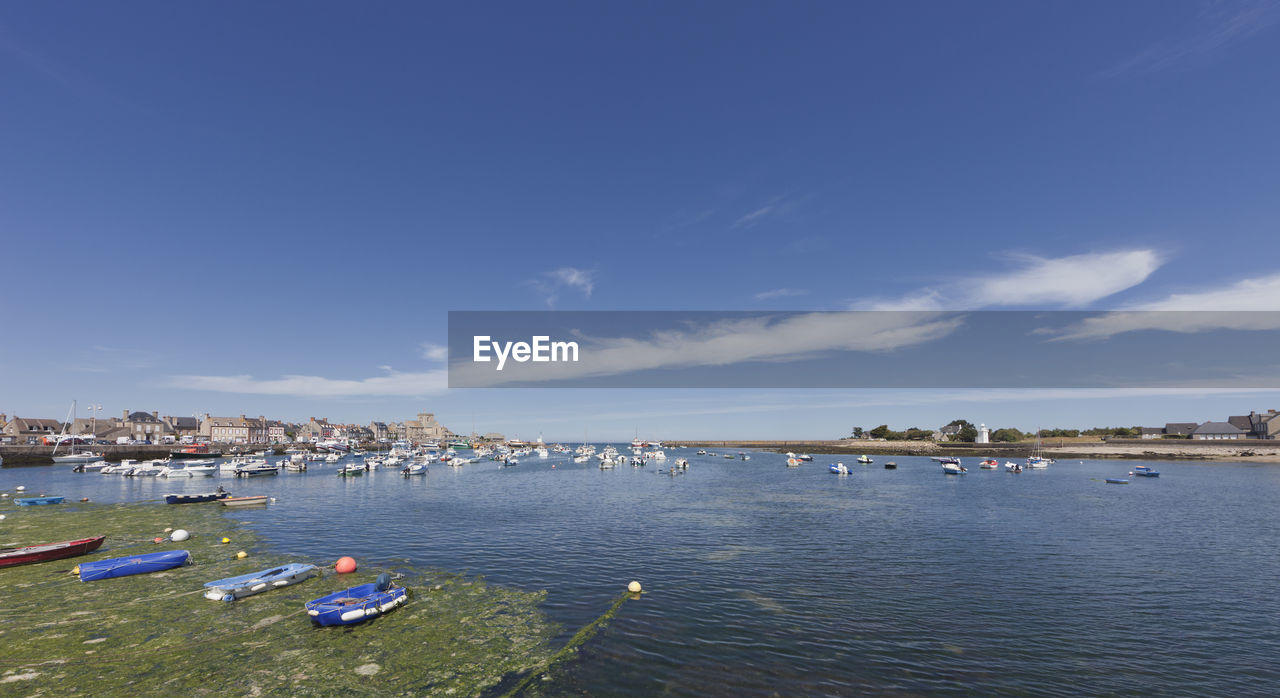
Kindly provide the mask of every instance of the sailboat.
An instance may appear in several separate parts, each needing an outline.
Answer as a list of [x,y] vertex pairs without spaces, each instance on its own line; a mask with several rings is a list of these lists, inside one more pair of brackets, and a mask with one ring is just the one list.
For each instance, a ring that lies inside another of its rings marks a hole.
[[1032,455],[1027,458],[1026,462],[1026,466],[1031,469],[1045,469],[1053,460],[1044,458],[1041,454],[1041,436],[1040,429],[1037,427],[1036,439]]
[[77,403],[74,399],[68,414],[68,419],[65,423],[62,431],[59,435],[51,454],[52,460],[56,463],[71,463],[78,464],[89,463],[103,460],[103,454],[87,451],[74,451],[60,456],[56,455],[58,448],[64,440],[72,439],[74,444],[75,437],[67,435],[68,428],[74,423]]

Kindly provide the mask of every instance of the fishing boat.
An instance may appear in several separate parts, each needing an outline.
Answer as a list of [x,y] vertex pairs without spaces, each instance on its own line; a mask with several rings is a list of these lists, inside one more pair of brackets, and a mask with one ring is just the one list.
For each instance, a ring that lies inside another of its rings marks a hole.
[[999,464],[997,460],[990,458],[980,461],[980,468],[985,469],[994,469],[998,468]]
[[233,497],[228,497],[220,500],[223,505],[229,507],[238,507],[265,504],[269,503],[267,495],[253,495],[255,496]]
[[873,459],[866,455],[862,455],[856,459],[858,463],[865,464],[869,464],[873,463]]
[[1104,481],[1108,484],[1129,484],[1130,480],[1126,479],[1113,478],[1109,478]]
[[943,463],[942,468],[945,474],[954,475],[966,474],[968,470],[958,463]]
[[897,462],[889,461],[884,464],[884,469],[897,469]]
[[848,467],[842,463],[835,463],[829,465],[829,471],[832,473],[842,475],[848,475],[849,473]]
[[169,458],[176,460],[206,460],[212,458],[216,458],[222,455],[220,452],[210,452],[208,444],[194,444],[177,451],[170,451]]
[[65,498],[64,496],[41,496],[37,497],[18,498],[14,500],[19,506],[33,506],[59,504],[63,502]]
[[319,571],[315,565],[300,563],[292,563],[278,567],[243,575],[216,580],[203,584],[207,590],[204,594],[205,598],[212,600],[231,601],[275,588],[291,585],[305,580],[317,575]]
[[204,493],[180,494],[169,494],[165,495],[165,500],[167,504],[181,504],[210,502],[228,498],[232,494],[219,487],[217,491]]
[[369,620],[392,610],[407,601],[407,590],[393,583],[388,575],[384,573],[378,577],[376,582],[359,585],[315,599],[304,605],[314,624],[325,626],[350,625]]
[[187,563],[191,556],[188,550],[172,550],[82,563],[76,569],[82,581],[94,581],[133,575],[152,573],[174,568]]
[[1159,477],[1160,473],[1152,469],[1148,466],[1135,466],[1134,470],[1130,474],[1131,476],[1146,477]]
[[89,538],[28,546],[0,549],[0,567],[7,567],[41,562],[79,556],[96,550],[106,539],[102,536]]

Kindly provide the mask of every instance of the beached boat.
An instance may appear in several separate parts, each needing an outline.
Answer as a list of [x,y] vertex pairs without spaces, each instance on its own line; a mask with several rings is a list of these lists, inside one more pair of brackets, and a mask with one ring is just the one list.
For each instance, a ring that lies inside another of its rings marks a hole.
[[0,567],[7,567],[67,558],[82,555],[96,550],[106,539],[102,536],[89,538],[28,546],[0,549]]
[[40,496],[36,497],[18,498],[14,500],[19,506],[33,506],[59,504],[63,502],[65,498],[64,496]]
[[848,468],[842,462],[840,463],[829,464],[829,472],[836,474],[845,475],[849,474]]
[[407,601],[407,590],[391,582],[390,577],[384,573],[376,582],[359,585],[318,598],[306,603],[305,607],[314,624],[325,626],[350,625],[369,620],[392,610]]
[[173,550],[80,563],[77,569],[81,581],[92,581],[162,571],[183,565],[190,560],[190,552],[186,550]]
[[233,507],[238,507],[265,504],[269,503],[267,495],[253,495],[255,496],[233,497],[228,497],[220,500],[224,506]]
[[180,494],[169,494],[165,495],[165,500],[167,504],[180,504],[212,502],[230,497],[231,493],[226,491],[219,487],[217,491],[204,493]]
[[233,601],[237,599],[256,594],[275,588],[291,585],[315,576],[319,573],[318,568],[314,565],[302,563],[290,563],[282,566],[248,574],[213,581],[203,584],[207,590],[204,594],[205,598],[212,600]]

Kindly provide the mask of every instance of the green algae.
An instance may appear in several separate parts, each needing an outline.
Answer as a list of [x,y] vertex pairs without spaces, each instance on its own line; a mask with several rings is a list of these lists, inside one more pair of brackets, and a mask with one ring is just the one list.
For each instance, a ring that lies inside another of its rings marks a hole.
[[[9,516],[0,525],[0,547],[105,535],[108,541],[97,552],[74,558],[0,570],[4,612],[0,617],[0,694],[13,690],[31,696],[90,692],[112,694],[272,695],[399,694],[473,695],[548,666],[553,653],[550,643],[559,630],[539,608],[546,592],[528,592],[486,584],[483,580],[401,565],[338,577],[330,570],[322,577],[229,603],[202,598],[202,583],[296,560],[266,552],[260,540],[216,505],[86,504],[27,508],[0,507]],[[303,611],[304,601],[373,578],[379,571],[391,571],[410,592],[410,603],[385,616],[356,626],[323,628],[313,626]],[[78,562],[170,549],[190,549],[194,564],[160,573],[85,583],[69,572]],[[189,541],[153,543],[169,527],[191,531]],[[234,559],[240,549],[251,553],[245,560]]]

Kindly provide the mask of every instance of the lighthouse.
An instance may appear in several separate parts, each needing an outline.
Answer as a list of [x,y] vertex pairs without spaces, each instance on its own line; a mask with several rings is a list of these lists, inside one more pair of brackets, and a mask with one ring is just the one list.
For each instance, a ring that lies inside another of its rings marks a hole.
[[990,429],[985,426],[985,424],[981,424],[978,429],[978,433],[975,439],[975,443],[984,444],[990,443]]

